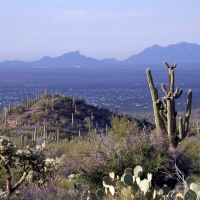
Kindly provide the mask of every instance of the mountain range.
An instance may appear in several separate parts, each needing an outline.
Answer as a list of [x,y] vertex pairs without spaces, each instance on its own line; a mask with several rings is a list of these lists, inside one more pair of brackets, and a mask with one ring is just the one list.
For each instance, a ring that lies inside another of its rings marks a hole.
[[156,44],[143,50],[143,51],[126,59],[122,61],[118,61],[112,58],[107,58],[100,60],[82,55],[81,55],[79,51],[72,52],[66,53],[61,56],[53,58],[49,57],[50,56],[45,56],[41,59],[37,61],[29,62],[19,61],[17,60],[0,62],[0,67],[58,67],[62,66],[62,67],[66,66],[75,67],[94,67],[122,65],[131,65],[144,64],[148,63],[153,64],[163,63],[164,60],[170,63],[200,63],[200,45],[191,43],[182,42],[180,43],[174,44],[164,47],[157,45]]

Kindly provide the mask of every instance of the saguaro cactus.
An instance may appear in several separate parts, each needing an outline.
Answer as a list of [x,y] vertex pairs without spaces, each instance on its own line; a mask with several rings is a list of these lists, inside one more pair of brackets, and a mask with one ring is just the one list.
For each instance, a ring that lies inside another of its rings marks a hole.
[[11,109],[11,102],[9,100],[9,112]]
[[40,98],[40,95],[39,90],[38,88],[37,100],[41,99]]
[[46,96],[48,92],[48,86],[46,86],[45,93]]
[[30,105],[29,104],[29,93],[27,93],[27,107],[28,109]]
[[24,103],[23,96],[22,94],[21,104],[23,107]]
[[5,126],[7,123],[7,110],[5,105],[4,108],[4,114],[5,122]]
[[[170,148],[173,149],[177,147],[178,143],[179,142],[183,140],[186,136],[188,131],[189,121],[191,111],[192,97],[192,92],[193,91],[189,90],[188,95],[187,105],[185,119],[183,124],[183,122],[182,117],[179,117],[179,124],[177,129],[176,124],[176,120],[177,112],[175,109],[175,99],[177,99],[182,95],[183,91],[181,90],[179,94],[179,90],[178,86],[174,92],[174,68],[176,68],[176,64],[173,65],[175,66],[169,66],[166,61],[164,63],[165,67],[170,70],[169,71],[169,90],[168,92],[164,84],[161,85],[162,89],[164,92],[166,96],[162,97],[162,102],[158,97],[158,91],[156,87],[153,82],[150,69],[147,69],[147,77],[149,84],[150,89],[153,103],[154,114],[155,118],[155,123],[157,128],[157,132],[163,133],[167,133],[170,143]],[[167,127],[167,131],[166,129],[164,121],[167,121],[168,126]]]

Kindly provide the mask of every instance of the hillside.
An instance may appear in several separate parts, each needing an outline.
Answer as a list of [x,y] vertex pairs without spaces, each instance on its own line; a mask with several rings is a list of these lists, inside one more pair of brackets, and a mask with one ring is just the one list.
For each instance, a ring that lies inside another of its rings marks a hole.
[[[51,95],[46,93],[46,94],[41,95],[39,99],[35,100],[30,100],[26,101],[22,100],[20,105],[15,105],[11,108],[7,109],[4,108],[3,115],[0,120],[1,131],[3,135],[11,137],[18,136],[26,136],[26,140],[30,139],[35,140],[40,138],[42,142],[43,139],[48,139],[48,141],[53,141],[59,139],[66,139],[71,140],[75,136],[86,136],[88,132],[102,133],[105,134],[107,133],[107,129],[111,126],[110,121],[112,117],[116,115],[107,109],[101,108],[87,104],[84,99],[73,98],[68,96],[63,96],[63,97],[59,94],[53,94]],[[142,129],[144,125],[148,126],[149,124],[145,120],[144,122],[134,119],[128,119],[133,120],[137,122],[141,129]]]

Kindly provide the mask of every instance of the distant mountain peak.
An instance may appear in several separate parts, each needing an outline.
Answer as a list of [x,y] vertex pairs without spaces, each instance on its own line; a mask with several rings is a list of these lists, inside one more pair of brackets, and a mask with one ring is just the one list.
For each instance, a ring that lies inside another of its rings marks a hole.
[[43,59],[49,59],[51,57],[47,56],[44,56]]
[[157,45],[157,44],[154,45],[145,49],[141,52],[136,55],[134,55],[125,60],[124,61],[124,62],[135,63],[139,62],[140,63],[157,62],[157,63],[161,62],[161,63],[165,60],[168,62],[184,62],[195,63],[200,62],[200,45],[192,43],[182,42],[178,43],[169,45],[165,47]]
[[72,52],[74,51],[68,52],[70,53],[80,55],[80,53],[78,49],[77,51]]
[[174,63],[200,63],[200,45],[194,43],[181,42],[169,45],[165,47],[155,44],[153,46],[146,48],[141,52],[126,59],[122,61],[118,61],[112,58],[107,58],[100,60],[90,57],[85,56],[80,54],[79,50],[69,52],[57,57],[52,58],[48,56],[44,56],[41,60],[30,62],[16,61],[18,60],[12,61],[8,61],[0,62],[0,66],[7,67],[12,66],[10,67],[17,66],[29,67],[42,66],[51,66],[55,67],[60,66],[67,66],[74,67],[79,66],[84,67],[107,66],[115,66],[123,64],[128,64],[134,65],[138,63],[162,63],[166,60],[167,62]]

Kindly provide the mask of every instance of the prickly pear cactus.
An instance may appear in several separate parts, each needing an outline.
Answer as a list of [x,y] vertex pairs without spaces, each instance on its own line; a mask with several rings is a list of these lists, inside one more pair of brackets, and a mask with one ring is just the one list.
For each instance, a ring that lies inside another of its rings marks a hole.
[[193,190],[189,189],[185,194],[184,196],[184,200],[196,200],[197,199],[197,195]]
[[[103,195],[103,190],[97,190],[96,195],[98,198],[102,198],[105,196],[102,196],[109,193],[113,196],[118,196],[122,195],[124,197],[130,197],[130,195],[133,197],[138,197],[142,195],[145,196],[150,191],[150,187],[152,178],[152,174],[149,173],[146,179],[141,180],[140,176],[141,177],[143,172],[143,168],[140,166],[136,166],[133,170],[130,168],[125,169],[124,173],[121,178],[122,179],[115,178],[115,173],[113,172],[109,173],[109,176],[105,176],[102,181],[106,192],[105,191]],[[133,177],[133,172],[134,170],[134,175]],[[137,179],[137,183],[136,181]]]
[[[143,171],[143,168],[140,166],[136,166],[133,170],[130,168],[125,169],[124,173],[120,179],[114,177],[116,176],[114,172],[109,173],[109,176],[105,176],[102,181],[105,188],[105,193],[103,189],[96,190],[96,196],[98,199],[102,199],[108,195],[117,196],[118,199],[126,199],[159,200],[196,200],[200,193],[200,189],[196,182],[193,178],[187,178],[182,184],[180,183],[177,184],[174,190],[170,190],[169,186],[164,185],[162,188],[158,186],[152,187],[151,184],[152,178],[152,174],[148,173],[146,179],[141,179]],[[134,172],[134,177],[132,173],[132,172]]]

